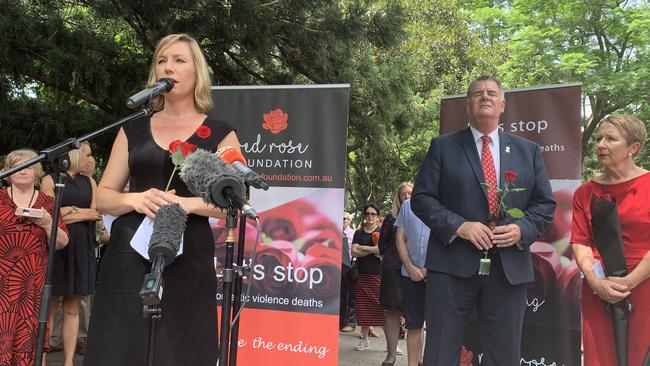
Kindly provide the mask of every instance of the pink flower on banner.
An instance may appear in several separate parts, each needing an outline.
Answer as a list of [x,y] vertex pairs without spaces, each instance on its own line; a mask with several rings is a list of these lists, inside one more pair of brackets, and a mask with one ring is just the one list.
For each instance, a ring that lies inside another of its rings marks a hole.
[[[311,290],[316,296],[323,297],[333,296],[338,294],[340,281],[341,261],[341,251],[321,244],[314,244],[307,250],[306,255],[301,264],[309,273],[312,273],[312,269],[319,269],[322,276],[319,283],[315,284]],[[312,275],[311,281],[316,281],[315,275]]]
[[528,297],[536,297],[540,299],[544,299],[552,296],[555,288],[557,275],[562,271],[561,257],[555,250],[553,246],[547,243],[537,241],[530,246],[534,275],[534,282],[528,285]]
[[286,275],[283,281],[278,281],[274,278],[276,266],[281,266],[285,276],[288,272],[287,269],[290,263],[294,271],[299,262],[298,257],[298,253],[291,242],[283,240],[276,240],[268,244],[260,245],[255,256],[255,264],[263,266],[265,275],[263,279],[258,281],[253,281],[253,283],[258,289],[271,295],[288,294],[293,293],[297,284],[293,279],[289,281]]

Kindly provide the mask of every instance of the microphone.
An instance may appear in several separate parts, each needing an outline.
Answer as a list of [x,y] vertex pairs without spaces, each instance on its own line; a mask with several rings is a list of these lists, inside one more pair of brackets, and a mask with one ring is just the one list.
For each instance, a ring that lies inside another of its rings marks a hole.
[[150,101],[154,98],[161,94],[169,91],[173,88],[174,84],[174,80],[167,78],[161,78],[152,85],[139,92],[128,98],[126,102],[126,106],[130,109],[134,109]]
[[144,305],[151,306],[161,304],[163,288],[162,279],[162,273],[165,267],[173,262],[178,252],[184,231],[186,226],[187,214],[179,204],[175,203],[161,206],[157,214],[153,223],[153,232],[149,244],[148,252],[149,258],[152,262],[151,273],[145,275],[140,294],[143,301]]
[[218,156],[233,167],[243,175],[245,181],[252,186],[259,189],[268,190],[269,186],[260,175],[249,168],[244,157],[241,152],[235,149],[231,146],[227,146],[220,148],[217,152]]
[[243,197],[246,196],[245,189],[241,175],[217,156],[203,149],[197,149],[195,152],[187,156],[181,168],[179,175],[188,188],[190,192],[197,196],[202,198],[206,203],[210,203],[222,208],[236,208],[240,210],[248,217],[254,220],[258,218],[255,209],[248,204]]

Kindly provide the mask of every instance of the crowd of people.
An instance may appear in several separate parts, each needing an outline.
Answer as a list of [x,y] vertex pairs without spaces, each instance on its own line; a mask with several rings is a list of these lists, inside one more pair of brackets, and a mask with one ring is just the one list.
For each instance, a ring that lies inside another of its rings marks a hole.
[[[58,225],[49,330],[62,303],[61,331],[66,366],[71,366],[80,330],[80,314],[89,314],[88,296],[94,295],[84,359],[86,365],[145,365],[149,322],[142,315],[141,280],[151,267],[129,244],[146,215],[153,220],[162,205],[177,204],[189,215],[183,240],[192,243],[165,273],[164,316],[158,325],[155,365],[215,365],[217,360],[216,279],[213,257],[213,240],[207,217],[224,217],[223,212],[193,196],[176,175],[170,147],[190,145],[215,152],[221,146],[241,146],[232,125],[206,116],[212,105],[208,68],[198,43],[187,34],[172,34],[158,41],[151,63],[149,85],[164,77],[174,79],[174,89],[152,100],[154,114],[125,125],[118,133],[100,183],[93,180],[94,162],[89,143],[70,153],[70,170],[62,173],[65,184],[59,223],[53,223],[55,176],[45,175],[40,163],[10,175],[0,195],[0,366],[34,363],[38,316],[52,225]],[[404,181],[395,190],[391,209],[382,217],[381,207],[369,202],[361,209],[362,225],[357,231],[351,228],[352,214],[343,215],[344,253],[350,266],[342,281],[341,331],[351,331],[360,325],[359,353],[369,349],[369,337],[378,335],[376,328],[383,328],[387,353],[382,366],[391,366],[402,352],[396,344],[406,327],[408,365],[458,365],[467,321],[475,309],[481,324],[484,353],[482,365],[519,365],[527,286],[533,279],[530,247],[551,223],[556,204],[538,145],[498,129],[499,119],[506,106],[505,92],[495,77],[480,77],[470,84],[467,93],[468,128],[433,139],[414,184]],[[650,325],[650,244],[643,233],[649,231],[650,174],[634,162],[647,139],[644,123],[629,115],[614,115],[603,119],[597,132],[596,151],[604,172],[575,191],[571,242],[577,263],[585,277],[582,298],[585,365],[615,365],[617,353],[610,322],[602,302],[614,304],[628,298],[633,304],[628,342],[630,365],[640,365],[650,345],[646,330]],[[594,242],[590,203],[595,196],[617,203],[627,272],[614,276]],[[508,197],[507,207],[521,210],[522,216],[505,215],[500,200],[506,171],[518,172],[511,181],[523,191]],[[3,167],[12,168],[36,156],[33,150],[23,149],[8,153]],[[116,217],[109,236],[96,231],[102,212]],[[108,241],[97,277],[97,247],[99,239]]]
[[[499,130],[499,119],[506,106],[505,92],[495,77],[480,77],[470,84],[467,94],[468,129],[433,138],[414,185],[404,182],[397,187],[391,211],[385,215],[381,229],[376,221],[381,209],[371,203],[364,206],[362,227],[354,232],[350,227],[351,214],[344,214],[344,236],[349,239],[351,267],[342,281],[341,331],[348,332],[361,325],[361,339],[356,351],[369,349],[368,326],[383,326],[387,348],[383,366],[394,365],[400,317],[405,319],[408,365],[459,365],[467,324],[473,313],[478,315],[483,351],[481,365],[520,365],[521,342],[528,284],[534,281],[530,247],[551,223],[556,205],[539,147],[533,142]],[[601,121],[596,136],[596,151],[603,173],[582,185],[574,195],[571,239],[575,259],[585,278],[582,295],[584,365],[617,365],[622,353],[626,354],[630,365],[647,365],[650,361],[650,339],[646,330],[650,325],[650,280],[650,244],[644,233],[650,230],[648,215],[650,174],[635,161],[647,138],[645,124],[632,115],[610,115]],[[627,271],[614,274],[596,247],[590,205],[595,196],[614,203],[620,220],[620,236]],[[627,349],[620,349],[612,326],[611,305],[632,302],[634,309],[629,315],[629,334],[626,341]],[[522,192],[504,198],[505,180]],[[521,215],[508,214],[505,209],[520,209]]]

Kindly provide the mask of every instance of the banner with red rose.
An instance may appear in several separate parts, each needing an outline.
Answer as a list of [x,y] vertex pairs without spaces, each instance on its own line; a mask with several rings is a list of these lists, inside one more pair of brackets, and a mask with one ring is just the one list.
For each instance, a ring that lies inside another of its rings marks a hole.
[[[246,310],[242,311],[237,358],[239,365],[336,365],[338,361],[338,320],[342,248],[342,227],[349,91],[349,85],[324,85],[316,86],[222,87],[212,88],[215,107],[209,115],[234,125],[248,166],[262,176],[272,187],[267,191],[251,189],[250,202],[259,213],[262,242],[254,254],[253,247],[258,228],[250,220],[246,226],[245,261],[254,263],[245,283],[252,285]],[[221,271],[225,254],[226,229],[222,220],[212,224],[215,241],[215,262],[217,273]],[[220,302],[223,296],[220,287],[216,297]]]
[[[581,86],[577,84],[536,88],[522,89],[506,91],[506,109],[501,118],[500,129],[529,139],[539,144],[551,182],[557,204],[554,220],[550,228],[530,247],[532,256],[535,279],[528,289],[527,308],[522,339],[522,352],[521,365],[581,365],[580,336],[580,293],[582,282],[579,270],[573,257],[569,241],[572,210],[572,195],[581,182]],[[440,135],[468,127],[465,95],[443,97],[441,104]],[[482,361],[482,350],[478,322],[471,321],[461,354],[461,365],[480,365]]]

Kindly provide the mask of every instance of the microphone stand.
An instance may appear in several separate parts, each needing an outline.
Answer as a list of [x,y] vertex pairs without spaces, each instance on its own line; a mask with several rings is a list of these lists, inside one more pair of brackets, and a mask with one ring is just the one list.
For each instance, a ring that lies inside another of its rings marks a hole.
[[162,316],[162,309],[160,306],[162,291],[162,269],[165,263],[165,258],[156,257],[153,261],[152,265],[152,269],[150,274],[145,275],[140,295],[143,301],[143,317],[149,320],[148,340],[147,351],[147,366],[154,366],[154,360],[158,329],[158,323]]
[[[233,301],[233,314],[237,314],[240,310],[241,306],[242,280],[246,269],[243,265],[243,261],[245,252],[246,223],[247,219],[246,215],[240,215],[240,227],[238,241],[238,248],[236,264],[236,275],[234,280]],[[230,349],[229,366],[236,366],[238,346],[239,320],[241,317],[232,326],[230,340]],[[246,183],[246,200],[248,201],[250,197],[250,186]]]
[[219,365],[222,366],[228,365],[230,328],[232,299],[233,282],[235,275],[235,271],[233,268],[234,236],[234,232],[237,226],[237,211],[232,205],[227,208],[226,225],[227,230],[226,247],[226,253],[224,262],[224,266],[222,270],[223,294],[221,317],[221,328],[219,350]]
[[59,217],[62,200],[65,174],[70,166],[68,152],[79,148],[82,141],[86,141],[96,137],[139,117],[150,115],[153,110],[147,106],[141,110],[107,126],[78,138],[69,138],[58,144],[43,150],[35,157],[0,173],[0,179],[7,177],[30,166],[43,161],[48,160],[53,168],[57,179],[55,186],[55,203],[50,234],[44,286],[42,291],[39,314],[39,323],[36,343],[37,347],[34,366],[42,366],[44,345],[52,291],[52,276]]

